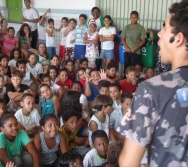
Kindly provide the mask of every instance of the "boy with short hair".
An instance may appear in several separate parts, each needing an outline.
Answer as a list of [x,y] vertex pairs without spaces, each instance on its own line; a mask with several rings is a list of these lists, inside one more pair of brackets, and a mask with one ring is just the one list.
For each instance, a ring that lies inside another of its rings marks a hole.
[[49,75],[47,74],[42,74],[41,77],[41,82],[42,84],[46,84],[49,85],[52,90],[53,95],[57,95],[59,98],[60,100],[60,102],[66,92],[68,91],[62,88],[62,87],[51,81],[51,79]]
[[76,60],[77,68],[79,68],[80,60],[81,58],[82,60],[85,56],[86,48],[86,44],[84,42],[84,38],[86,31],[87,33],[88,27],[86,23],[87,17],[85,14],[81,14],[79,17],[79,23],[76,27],[76,35],[75,44],[74,53],[74,57]]
[[113,100],[113,108],[114,110],[120,107],[121,107],[120,104],[122,92],[122,89],[119,83],[111,83],[109,87],[109,94],[110,96]]
[[16,112],[19,106],[20,106],[20,102],[22,97],[24,94],[25,93],[30,93],[34,94],[33,93],[29,88],[27,85],[23,84],[21,84],[23,77],[23,73],[17,70],[15,70],[11,75],[11,80],[12,84],[8,85],[6,89],[6,102],[8,103],[7,106],[7,111],[10,112]]
[[118,70],[118,64],[114,62],[110,62],[107,66],[107,73],[106,71],[107,79],[105,79],[112,83],[117,82],[122,79],[121,78],[121,77],[116,75],[116,74]]
[[125,69],[129,66],[133,66],[138,62],[139,62],[141,51],[141,47],[145,44],[147,36],[146,37],[146,32],[143,26],[142,26],[137,22],[139,19],[139,15],[137,11],[132,11],[130,15],[131,24],[128,25],[123,29],[121,42],[122,42],[125,48],[125,52],[124,57],[125,58],[124,63],[124,69]]
[[58,85],[62,87],[63,88],[65,88],[69,90],[70,89],[72,85],[72,81],[68,79],[68,73],[67,69],[63,68],[65,69],[61,69],[59,72],[58,80],[59,79],[56,83]]
[[108,81],[104,80],[100,85],[99,92],[100,94],[105,95],[109,95],[109,87],[111,83]]
[[126,79],[125,79],[120,82],[121,88],[122,86],[122,90],[123,94],[125,92],[131,93],[134,93],[136,89],[136,70],[134,66],[130,66],[126,68],[125,73]]
[[91,134],[93,135],[91,136],[93,145],[93,149],[88,152],[85,157],[83,161],[83,163],[84,167],[100,166],[101,165],[106,162],[107,162],[107,153],[108,149],[109,141],[108,137],[105,131],[101,130],[97,130]]
[[121,107],[117,108],[111,113],[110,118],[110,130],[113,134],[116,139],[121,141],[123,142],[125,138],[121,134],[117,132],[117,128],[120,126],[121,122],[121,121],[126,113],[128,113],[128,110],[132,102],[133,95],[129,93],[123,93],[121,97],[121,99],[120,103]]
[[80,60],[80,69],[82,67],[86,69],[88,68],[88,59],[86,58],[84,58]]
[[48,53],[50,56],[56,55],[55,39],[55,32],[54,21],[51,17],[49,20],[48,18],[48,27],[46,29],[46,45]]
[[30,71],[26,71],[26,62],[23,60],[18,60],[16,63],[16,69],[22,73],[23,75],[22,85],[23,84],[24,84],[30,87],[30,89],[34,90],[35,91],[39,90],[38,89],[38,85],[39,87],[40,83],[33,75]]
[[85,88],[84,93],[88,99],[89,104],[89,108],[92,109],[92,103],[97,95],[99,94],[99,91],[100,85],[103,81],[101,80],[105,79],[100,77],[103,76],[103,73],[101,73],[96,69],[91,69],[89,73],[89,75],[86,75]]
[[31,136],[34,134],[35,130],[35,128],[40,126],[40,122],[39,124],[40,119],[41,119],[37,109],[34,108],[35,102],[35,98],[32,94],[28,93],[27,93],[23,95],[21,101],[20,100],[20,105],[22,108],[16,111],[15,116],[20,125],[20,128],[25,130],[28,135]]

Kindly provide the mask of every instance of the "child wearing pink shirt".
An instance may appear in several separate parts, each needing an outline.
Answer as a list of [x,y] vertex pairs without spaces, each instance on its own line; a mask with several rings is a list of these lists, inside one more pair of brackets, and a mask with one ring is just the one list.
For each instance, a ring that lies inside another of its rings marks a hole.
[[9,27],[8,30],[8,34],[2,37],[0,40],[3,41],[3,46],[4,48],[2,49],[2,53],[8,55],[10,58],[10,54],[11,52],[14,48],[18,48],[19,46],[18,38],[14,36],[15,34],[15,29],[13,27]]

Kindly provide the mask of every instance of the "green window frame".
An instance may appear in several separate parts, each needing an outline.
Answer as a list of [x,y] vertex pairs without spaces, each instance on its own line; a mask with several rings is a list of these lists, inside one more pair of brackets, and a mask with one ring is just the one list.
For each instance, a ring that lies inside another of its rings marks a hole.
[[8,21],[11,22],[18,22],[18,23],[22,22],[22,14],[23,16],[22,7],[23,7],[22,0],[7,0],[7,4],[5,5],[7,5],[8,17]]

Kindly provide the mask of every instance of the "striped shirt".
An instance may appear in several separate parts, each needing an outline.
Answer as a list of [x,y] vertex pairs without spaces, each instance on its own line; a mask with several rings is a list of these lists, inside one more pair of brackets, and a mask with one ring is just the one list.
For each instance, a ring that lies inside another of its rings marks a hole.
[[83,42],[85,34],[88,30],[88,27],[87,24],[83,25],[81,28],[80,25],[77,25],[76,28],[76,36],[75,45],[85,45],[85,43]]

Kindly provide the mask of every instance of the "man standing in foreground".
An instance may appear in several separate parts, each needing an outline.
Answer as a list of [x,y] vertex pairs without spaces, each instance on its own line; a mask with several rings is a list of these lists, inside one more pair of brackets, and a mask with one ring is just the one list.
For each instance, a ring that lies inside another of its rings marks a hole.
[[160,54],[162,62],[172,64],[172,70],[157,76],[140,84],[138,89],[135,94],[131,108],[131,113],[128,117],[124,117],[121,123],[119,130],[126,138],[124,148],[119,159],[119,163],[120,167],[139,167],[141,159],[146,149],[148,149],[149,163],[150,167],[179,167],[188,166],[188,73],[187,75],[188,69],[188,0],[183,0],[182,2],[173,4],[169,10],[170,14],[166,19],[164,28],[158,34],[160,38],[158,43],[160,47]]
[[36,49],[38,37],[37,26],[38,20],[39,22],[39,17],[37,11],[31,7],[30,0],[24,0],[24,2],[26,9],[23,13],[23,22],[26,22],[29,26],[31,30],[32,34],[32,40],[31,44],[32,48]]

